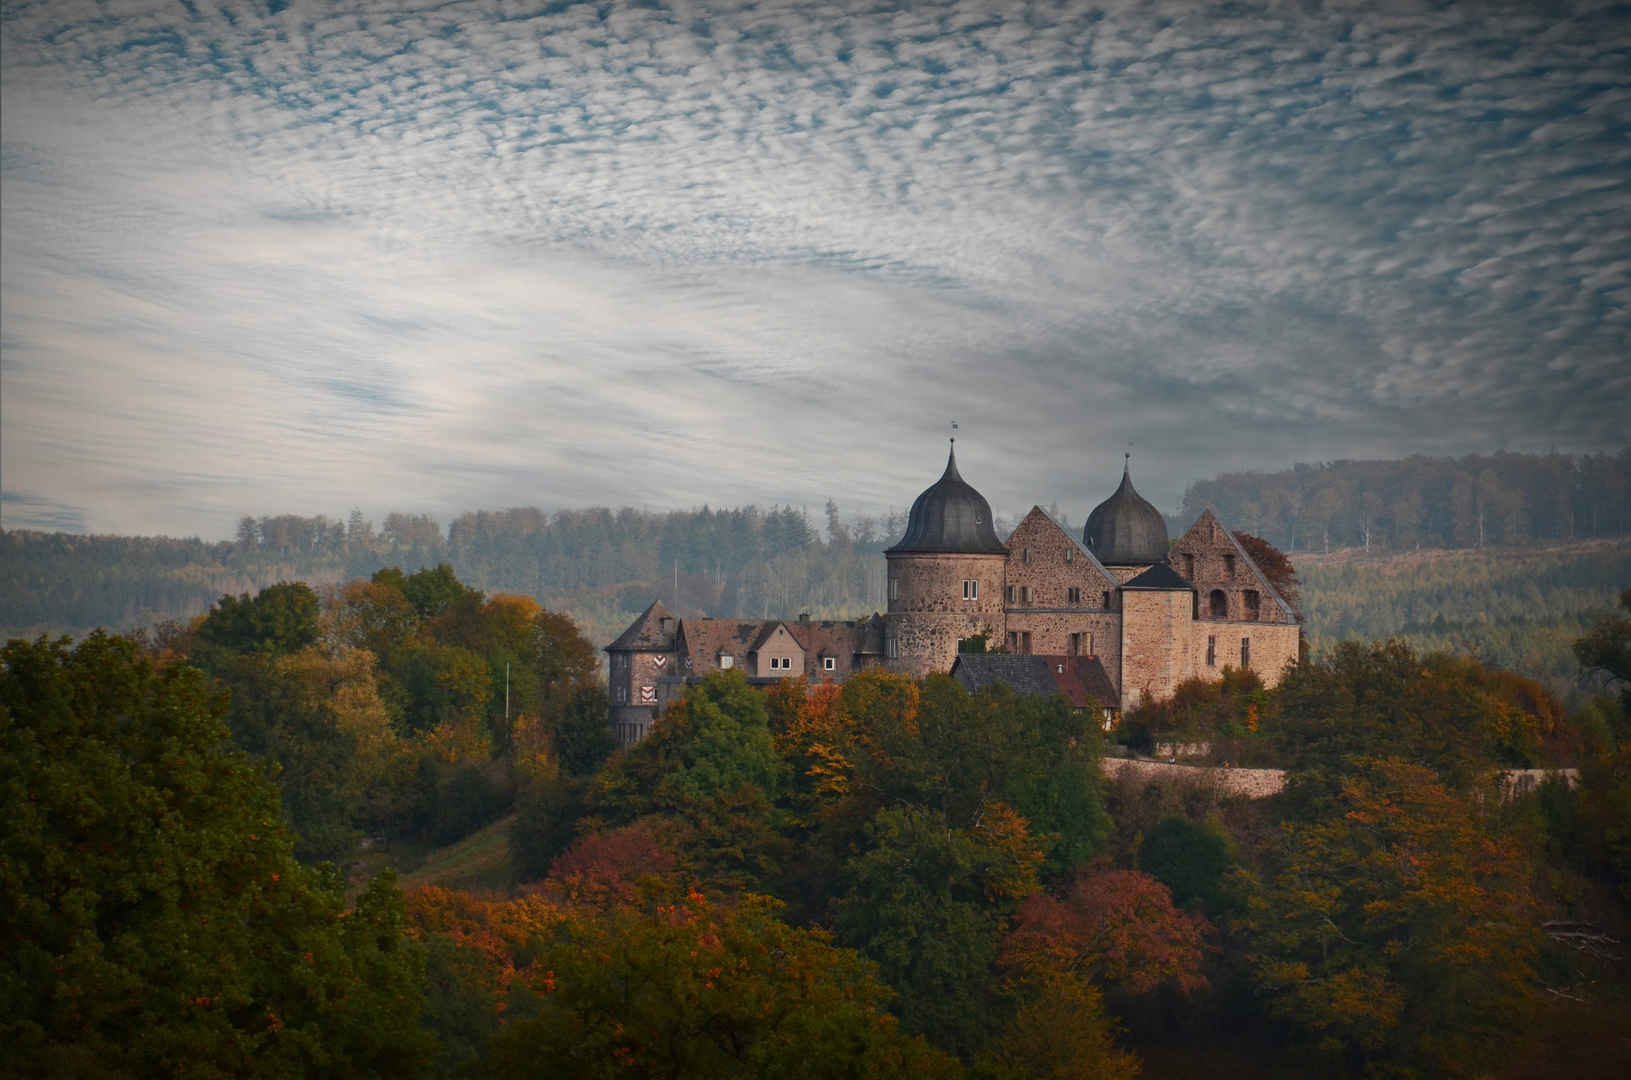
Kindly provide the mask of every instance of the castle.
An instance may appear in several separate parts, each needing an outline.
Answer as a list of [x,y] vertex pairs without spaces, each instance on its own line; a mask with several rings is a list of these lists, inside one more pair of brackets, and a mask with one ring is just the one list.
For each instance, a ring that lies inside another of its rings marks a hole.
[[887,613],[853,621],[678,619],[656,601],[608,648],[612,723],[620,745],[637,741],[687,683],[716,670],[739,669],[755,684],[800,677],[841,680],[875,665],[918,678],[932,671],[953,672],[968,686],[975,667],[989,677],[995,667],[969,663],[954,672],[963,640],[980,637],[1011,655],[1046,657],[1062,691],[1094,686],[1093,699],[1112,711],[1168,697],[1185,678],[1218,676],[1224,666],[1254,670],[1271,687],[1298,653],[1301,633],[1294,612],[1230,531],[1208,510],[1172,545],[1161,513],[1134,490],[1127,466],[1116,492],[1093,510],[1079,540],[1039,507],[1034,507],[1003,543],[996,534],[988,501],[959,476],[953,447],[943,476],[914,501],[903,538],[887,551]]

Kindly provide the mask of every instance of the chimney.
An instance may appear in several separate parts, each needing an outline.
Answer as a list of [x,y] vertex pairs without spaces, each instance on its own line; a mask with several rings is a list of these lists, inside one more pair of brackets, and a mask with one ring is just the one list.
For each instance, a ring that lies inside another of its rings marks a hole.
[[807,612],[802,612],[798,618],[799,623],[804,624],[809,624],[811,621],[811,615]]

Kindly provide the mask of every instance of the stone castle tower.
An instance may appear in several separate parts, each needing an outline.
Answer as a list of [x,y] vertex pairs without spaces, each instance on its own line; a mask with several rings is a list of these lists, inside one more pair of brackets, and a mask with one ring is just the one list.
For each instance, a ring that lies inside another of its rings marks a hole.
[[914,501],[903,540],[885,552],[887,566],[886,663],[891,669],[919,677],[931,670],[948,671],[960,640],[987,632],[1000,642],[1003,625],[1003,594],[1009,549],[997,538],[988,501],[958,475],[953,445],[944,475]]

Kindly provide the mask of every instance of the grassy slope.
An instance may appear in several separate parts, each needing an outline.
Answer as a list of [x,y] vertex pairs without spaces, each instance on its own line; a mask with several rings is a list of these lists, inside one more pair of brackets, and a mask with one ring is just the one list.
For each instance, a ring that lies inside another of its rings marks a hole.
[[397,845],[382,845],[366,850],[352,869],[350,885],[353,892],[359,891],[370,878],[386,867],[396,870],[400,887],[405,890],[431,885],[460,890],[496,890],[508,887],[512,882],[508,845],[508,831],[515,818],[511,815],[449,846],[428,851]]

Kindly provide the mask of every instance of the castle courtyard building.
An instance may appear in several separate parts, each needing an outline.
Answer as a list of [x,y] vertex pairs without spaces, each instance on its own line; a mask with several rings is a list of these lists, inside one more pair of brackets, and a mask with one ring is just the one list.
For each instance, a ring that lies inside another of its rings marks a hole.
[[1079,540],[1040,507],[1034,507],[1004,542],[997,537],[989,503],[959,473],[953,448],[942,477],[915,499],[902,540],[886,551],[887,611],[854,621],[677,619],[656,602],[607,648],[613,729],[622,745],[637,741],[688,683],[713,671],[736,669],[758,684],[799,677],[842,680],[874,665],[914,677],[953,671],[963,640],[978,637],[1010,655],[1048,657],[1068,698],[1073,672],[1093,670],[1095,701],[1111,696],[1120,710],[1169,697],[1186,678],[1218,678],[1225,666],[1253,670],[1271,687],[1298,653],[1301,636],[1296,614],[1210,508],[1175,542],[1169,542],[1164,516],[1134,490],[1127,464],[1117,491],[1092,511]]

